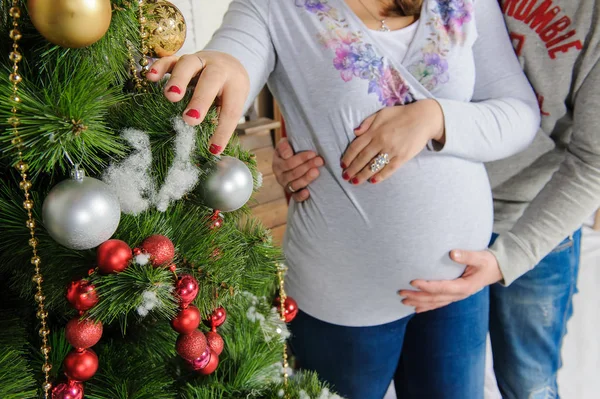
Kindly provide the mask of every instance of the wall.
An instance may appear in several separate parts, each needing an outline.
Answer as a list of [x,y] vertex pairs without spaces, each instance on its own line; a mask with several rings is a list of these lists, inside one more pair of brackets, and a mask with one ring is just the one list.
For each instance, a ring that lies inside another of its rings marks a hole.
[[221,24],[222,18],[228,7],[231,0],[169,0],[181,10],[185,17],[188,27],[188,32],[184,45],[179,54],[183,54],[197,51],[203,48],[205,44],[209,41],[213,33]]

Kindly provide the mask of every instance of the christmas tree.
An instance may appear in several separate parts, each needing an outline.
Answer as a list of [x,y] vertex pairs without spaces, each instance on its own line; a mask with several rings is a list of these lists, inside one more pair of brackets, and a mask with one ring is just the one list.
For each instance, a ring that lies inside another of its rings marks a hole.
[[272,244],[269,232],[249,216],[245,203],[261,181],[253,156],[232,140],[221,158],[213,157],[206,146],[218,120],[216,107],[198,128],[186,125],[180,117],[190,96],[177,104],[165,100],[161,84],[151,84],[144,79],[152,58],[175,53],[183,42],[186,26],[178,10],[167,1],[85,0],[0,0],[0,68],[0,115],[2,179],[0,193],[0,399],[34,398],[147,399],[186,398],[335,398],[312,373],[290,375],[285,347],[286,324],[297,310],[284,293],[282,255]]

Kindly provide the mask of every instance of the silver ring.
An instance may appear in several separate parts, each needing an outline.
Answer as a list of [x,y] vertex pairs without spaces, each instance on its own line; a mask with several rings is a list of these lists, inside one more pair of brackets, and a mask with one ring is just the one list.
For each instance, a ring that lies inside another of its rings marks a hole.
[[200,72],[204,70],[206,66],[205,62],[204,61],[200,56],[198,53],[194,53],[194,54],[198,59],[201,63],[201,65]]
[[296,190],[293,189],[291,185],[291,182],[287,187],[289,192],[294,193],[296,193]]
[[390,163],[389,156],[389,154],[385,153],[381,153],[375,158],[371,164],[371,172],[376,173],[383,169],[386,165]]

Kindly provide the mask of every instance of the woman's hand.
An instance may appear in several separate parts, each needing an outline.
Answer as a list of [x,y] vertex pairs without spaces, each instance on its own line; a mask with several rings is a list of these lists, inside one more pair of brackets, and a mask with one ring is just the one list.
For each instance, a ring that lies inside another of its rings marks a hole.
[[238,60],[231,56],[223,53],[206,51],[202,51],[191,55],[165,57],[158,60],[152,65],[146,77],[152,81],[159,81],[166,73],[171,73],[164,92],[167,99],[173,102],[178,102],[184,97],[186,89],[194,78],[198,77],[193,96],[184,112],[183,118],[186,123],[193,126],[200,124],[206,116],[210,108],[215,101],[220,108],[218,125],[209,143],[209,151],[215,155],[219,155],[227,145],[243,113],[250,86],[249,80],[246,70]]
[[[361,184],[368,180],[372,183],[380,183],[392,175],[395,171],[422,151],[431,139],[443,144],[444,140],[444,119],[441,107],[435,100],[428,99],[402,106],[385,108],[365,120],[355,131],[357,137],[348,148],[342,158],[343,178],[355,185]],[[389,163],[379,170],[371,170],[374,159],[383,154],[388,154]]]
[[275,153],[273,157],[272,168],[278,182],[288,193],[292,194],[292,198],[297,202],[301,202],[305,201],[310,197],[310,193],[307,187],[311,183],[320,175],[318,168],[324,165],[324,160],[314,152],[310,151],[306,151],[295,154],[287,139],[283,138],[277,145]]

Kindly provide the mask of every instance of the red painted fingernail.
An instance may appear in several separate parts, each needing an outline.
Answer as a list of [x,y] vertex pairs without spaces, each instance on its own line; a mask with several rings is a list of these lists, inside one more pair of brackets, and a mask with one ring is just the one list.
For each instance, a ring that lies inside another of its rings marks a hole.
[[372,177],[370,180],[371,183],[373,184],[377,183],[378,180],[376,179],[378,178]]
[[350,177],[347,172],[344,172],[342,175],[343,179],[347,181],[348,179],[349,181]]
[[200,113],[198,110],[194,109],[191,109],[186,112],[186,115],[195,119],[200,119]]
[[359,182],[358,178],[354,177],[356,178],[353,178],[351,182],[352,184],[357,185]]
[[175,86],[171,86],[168,90],[168,92],[172,92],[177,94],[181,94],[181,89],[179,87]]
[[215,144],[211,144],[209,148],[209,151],[214,155],[219,155],[222,151],[223,150],[221,146]]
[[346,165],[342,160],[341,165],[342,170],[343,169],[347,169],[347,166]]
[[152,74],[157,74],[158,72],[156,69],[152,68],[150,68],[152,69],[148,72]]

